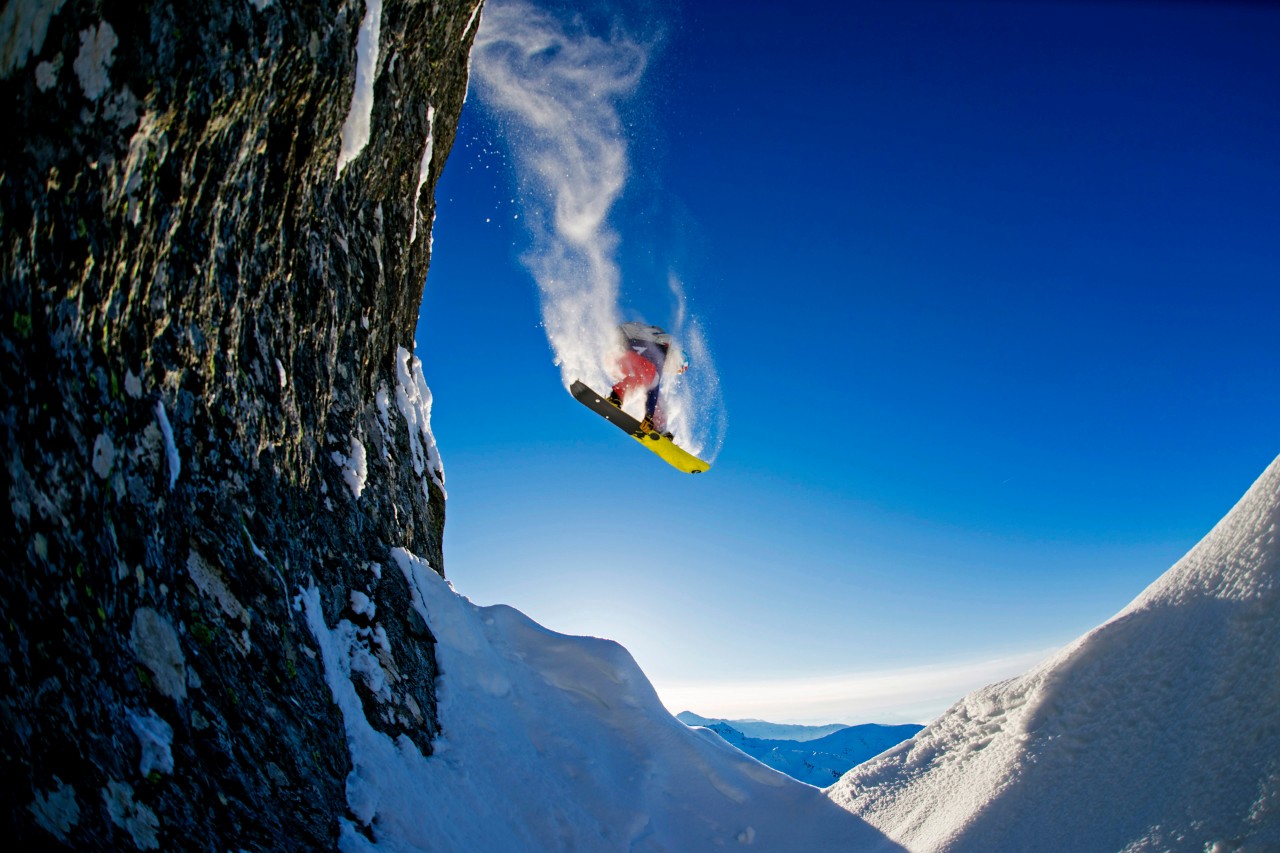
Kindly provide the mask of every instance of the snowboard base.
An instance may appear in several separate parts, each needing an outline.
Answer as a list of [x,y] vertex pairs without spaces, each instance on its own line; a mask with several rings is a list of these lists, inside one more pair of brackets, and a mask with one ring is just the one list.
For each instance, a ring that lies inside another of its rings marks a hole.
[[569,389],[575,399],[631,436],[646,448],[678,470],[687,473],[700,473],[710,469],[710,465],[677,445],[663,434],[643,429],[641,422],[611,403],[579,380],[575,380]]

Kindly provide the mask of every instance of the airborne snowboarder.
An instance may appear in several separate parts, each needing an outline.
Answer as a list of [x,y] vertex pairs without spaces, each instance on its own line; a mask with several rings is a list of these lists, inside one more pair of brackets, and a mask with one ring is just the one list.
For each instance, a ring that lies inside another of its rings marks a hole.
[[[616,370],[622,377],[613,385],[608,401],[621,409],[630,395],[640,391],[645,393],[645,413],[641,425],[646,433],[657,431],[671,439],[671,434],[667,431],[666,416],[661,404],[660,393],[663,373],[672,342],[672,336],[659,327],[636,322],[621,324],[618,330],[623,342],[622,352],[617,361]],[[685,359],[678,372],[683,373],[689,365]]]
[[[673,433],[667,431],[667,419],[661,403],[661,382],[673,344],[672,336],[659,327],[637,322],[623,323],[619,328],[620,353],[615,360],[613,374],[618,377],[606,399],[579,380],[572,383],[569,391],[580,402],[632,436],[648,449],[679,470],[689,473],[700,473],[709,469],[711,465],[673,443]],[[643,392],[645,405],[643,419],[638,420],[622,410],[628,398]],[[684,357],[676,373],[681,374],[687,370],[688,362]]]

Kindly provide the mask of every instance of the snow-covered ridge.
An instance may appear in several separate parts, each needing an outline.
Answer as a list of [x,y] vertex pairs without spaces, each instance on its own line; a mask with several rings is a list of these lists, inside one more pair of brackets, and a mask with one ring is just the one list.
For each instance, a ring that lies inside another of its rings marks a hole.
[[1280,850],[1280,509],[1280,462],[1277,458],[1223,520],[1183,558],[1120,613],[1023,676],[971,693],[911,741],[852,771],[829,790],[830,797],[914,851],[1085,850],[1130,851]]
[[[375,693],[386,687],[379,660],[351,621],[326,625],[318,588],[306,589],[297,601],[319,647],[328,684],[342,715],[353,762],[346,795],[355,822],[343,821],[339,846],[345,851],[704,850],[751,845],[753,850],[897,849],[855,817],[831,804],[821,791],[766,768],[709,734],[688,728],[669,715],[628,652],[611,640],[555,634],[507,606],[478,607],[459,595],[424,561],[401,547],[392,551],[389,568],[400,571],[411,588],[412,606],[429,625],[437,641],[440,736],[433,743],[434,754],[425,758],[408,738],[391,739],[370,726],[353,684],[359,678]],[[371,603],[353,599],[366,614]]]

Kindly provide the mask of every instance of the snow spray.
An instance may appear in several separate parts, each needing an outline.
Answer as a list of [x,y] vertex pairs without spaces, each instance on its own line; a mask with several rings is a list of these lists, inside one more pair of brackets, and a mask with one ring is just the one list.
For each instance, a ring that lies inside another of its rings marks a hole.
[[[618,354],[617,326],[625,320],[644,319],[624,313],[620,305],[619,234],[609,220],[610,211],[626,185],[630,160],[619,107],[638,90],[651,49],[614,22],[606,36],[594,35],[581,15],[562,18],[521,0],[498,0],[486,4],[472,54],[472,75],[481,101],[499,120],[511,152],[531,245],[521,258],[540,290],[543,324],[566,389],[576,378],[603,392],[613,384],[612,365]],[[671,322],[658,322],[677,339],[697,369],[682,377],[664,377],[664,399],[677,443],[695,453],[717,452],[725,428],[717,376],[700,323],[688,316],[682,283],[673,275],[668,282],[677,308]]]

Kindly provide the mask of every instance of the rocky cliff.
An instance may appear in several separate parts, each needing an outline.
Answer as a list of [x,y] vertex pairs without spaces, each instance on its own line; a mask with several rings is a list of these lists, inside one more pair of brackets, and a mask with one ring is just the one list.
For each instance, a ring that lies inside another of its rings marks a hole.
[[10,0],[0,12],[0,93],[9,125],[0,154],[0,239],[0,418],[6,490],[0,624],[3,811],[14,840],[30,845],[57,841],[81,849],[320,849],[334,846],[347,803],[348,746],[299,597],[317,589],[328,625],[347,622],[368,663],[360,696],[371,724],[428,752],[436,723],[433,636],[411,607],[403,573],[381,570],[393,548],[405,548],[442,570],[443,476],[429,428],[430,397],[411,349],[430,253],[435,183],[453,142],[481,0],[326,0],[303,4]]

